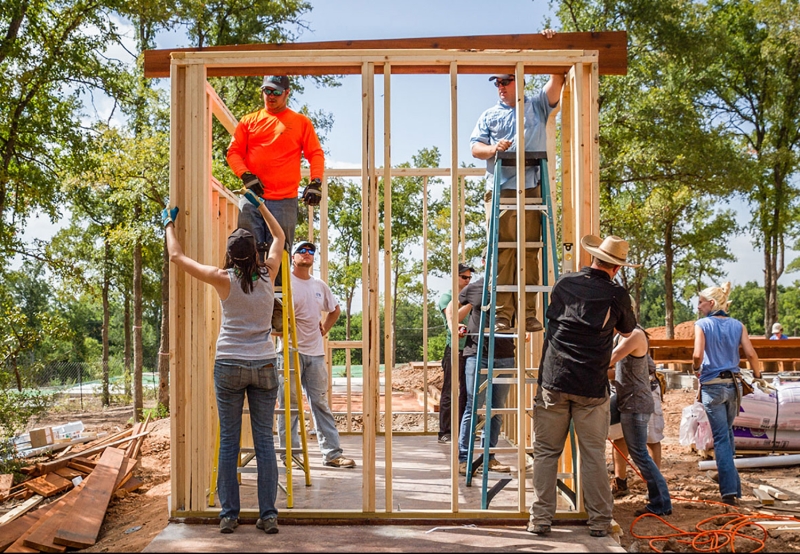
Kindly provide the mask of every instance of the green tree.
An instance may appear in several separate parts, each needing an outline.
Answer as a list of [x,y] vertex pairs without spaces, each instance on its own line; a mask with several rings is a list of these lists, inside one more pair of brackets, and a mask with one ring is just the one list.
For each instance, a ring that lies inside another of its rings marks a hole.
[[752,217],[750,228],[756,246],[764,250],[765,290],[766,300],[762,328],[766,334],[777,319],[778,303],[778,280],[783,273],[786,241],[797,240],[798,204],[798,187],[797,172],[800,167],[800,30],[800,2],[796,0],[714,0],[700,4],[700,16],[697,30],[703,47],[698,50],[698,78],[708,94],[698,98],[698,102],[707,105],[715,116],[722,118],[739,137],[748,159],[754,166],[748,175],[750,182],[740,189],[749,201]]
[[356,290],[361,282],[362,274],[362,255],[361,232],[362,227],[361,188],[352,181],[345,179],[335,179],[328,182],[329,228],[333,231],[329,245],[330,254],[329,263],[329,285],[336,296],[344,301],[345,318],[343,323],[345,331],[344,335],[340,340],[356,340],[352,331],[353,323],[352,307]]
[[749,334],[754,335],[765,334],[764,323],[762,316],[765,299],[765,289],[759,285],[754,281],[747,281],[744,286],[738,285],[732,288],[729,298],[730,304],[729,312],[731,316],[739,320],[747,327]]

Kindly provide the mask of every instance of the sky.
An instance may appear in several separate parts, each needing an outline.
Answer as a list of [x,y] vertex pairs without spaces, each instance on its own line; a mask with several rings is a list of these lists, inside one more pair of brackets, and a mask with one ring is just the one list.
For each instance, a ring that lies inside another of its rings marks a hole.
[[[405,0],[401,2],[386,0],[311,0],[314,9],[303,17],[308,29],[302,30],[298,40],[302,42],[336,40],[534,33],[544,29],[545,18],[550,17],[557,28],[557,20],[549,9],[547,0],[507,0],[501,3],[490,3],[483,0]],[[449,77],[445,75],[410,76],[398,75],[392,77],[392,165],[407,161],[421,148],[438,146],[442,155],[442,166],[450,166]],[[326,141],[327,167],[360,167],[361,145],[361,95],[360,76],[345,76],[339,88],[317,88],[309,82],[304,93],[294,98],[291,105],[297,107],[307,103],[312,110],[322,110],[333,113],[334,125]],[[458,85],[458,128],[459,160],[480,165],[469,153],[468,138],[480,113],[497,101],[496,89],[482,75],[460,75]],[[732,239],[732,250],[738,258],[737,262],[723,264],[723,270],[734,285],[754,280],[763,285],[763,255],[753,247],[749,236],[743,235]],[[61,226],[41,217],[30,220],[24,237],[48,239]],[[164,34],[159,39],[158,48],[186,45],[181,36]],[[742,203],[733,203],[740,226],[748,223],[749,215]],[[449,280],[433,280],[428,287],[440,292],[449,287]],[[382,100],[377,97],[376,116],[378,133],[382,124]],[[780,282],[789,286],[796,277],[784,274]],[[379,75],[374,86],[378,94],[382,91],[383,81]],[[379,165],[383,151],[382,140],[377,147]],[[787,262],[796,255],[788,251]]]

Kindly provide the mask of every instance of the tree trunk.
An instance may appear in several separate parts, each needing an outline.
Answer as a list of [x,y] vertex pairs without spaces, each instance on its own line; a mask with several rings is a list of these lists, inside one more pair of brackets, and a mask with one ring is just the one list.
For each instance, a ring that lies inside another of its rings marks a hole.
[[107,236],[104,240],[104,261],[103,274],[102,297],[103,314],[102,337],[102,406],[110,406],[109,375],[109,341],[110,319],[109,298],[111,251]]
[[673,279],[674,251],[672,241],[673,224],[670,222],[666,224],[664,249],[665,257],[665,338],[670,339],[674,339],[674,286]]
[[164,410],[168,410],[170,405],[169,386],[169,278],[169,255],[166,248],[166,241],[165,239],[163,253],[161,291],[162,311],[160,341],[158,365],[159,384],[158,395],[158,404]]
[[131,324],[131,304],[130,285],[126,283],[124,290],[124,393],[126,398],[131,398],[131,387],[132,377],[131,373],[132,363],[132,347]]
[[[142,244],[138,237],[134,245],[133,266],[134,324],[133,328],[134,372],[133,384],[134,394],[134,422],[139,422],[142,416],[143,406],[143,385],[142,381],[143,371],[142,316]],[[141,211],[141,206],[137,204],[135,212],[137,222]]]

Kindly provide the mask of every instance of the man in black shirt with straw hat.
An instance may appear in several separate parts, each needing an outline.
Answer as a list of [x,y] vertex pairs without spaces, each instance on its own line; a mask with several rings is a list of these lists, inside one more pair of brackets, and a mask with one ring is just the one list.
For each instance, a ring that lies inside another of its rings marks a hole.
[[622,266],[639,267],[627,262],[629,244],[621,238],[614,235],[601,239],[590,234],[581,239],[581,246],[592,255],[592,264],[578,272],[563,274],[553,288],[547,313],[547,324],[535,403],[535,430],[533,483],[537,498],[533,503],[528,531],[540,535],[548,535],[556,509],[556,488],[558,464],[572,421],[579,439],[581,482],[591,536],[601,537],[606,535],[612,519],[613,499],[607,477],[605,445],[610,419],[607,371],[611,357],[615,331],[626,337],[635,329],[636,321],[628,291],[613,280]]

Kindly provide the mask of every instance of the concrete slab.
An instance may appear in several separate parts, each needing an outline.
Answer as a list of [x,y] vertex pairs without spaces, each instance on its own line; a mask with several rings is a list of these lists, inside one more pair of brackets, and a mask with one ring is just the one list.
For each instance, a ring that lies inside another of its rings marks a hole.
[[221,535],[217,525],[171,523],[142,551],[147,552],[283,552],[470,552],[475,551],[504,552],[513,551],[538,552],[626,552],[612,537],[590,538],[588,526],[554,525],[551,534],[543,538],[530,534],[521,526],[512,527],[464,525],[460,526],[408,525],[281,525],[279,535],[266,535],[252,524],[240,526],[233,534]]

